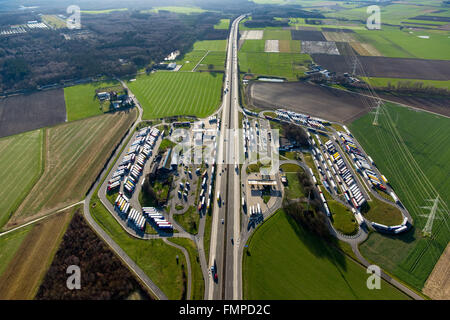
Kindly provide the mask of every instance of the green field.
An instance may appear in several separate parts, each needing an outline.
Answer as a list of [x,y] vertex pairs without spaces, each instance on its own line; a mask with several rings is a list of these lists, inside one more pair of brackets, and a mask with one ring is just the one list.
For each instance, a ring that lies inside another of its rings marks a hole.
[[[181,299],[182,285],[182,276],[181,263],[186,264],[184,256],[180,250],[168,245],[159,239],[151,240],[140,240],[128,235],[102,204],[96,195],[92,197],[90,210],[93,217],[96,221],[105,231],[150,278],[167,296],[170,300],[177,300]],[[176,256],[179,255],[180,264],[176,264]]]
[[268,29],[264,30],[263,40],[292,40],[291,38],[291,34],[290,30],[277,30]]
[[367,274],[365,269],[329,244],[304,230],[281,210],[258,228],[249,241],[249,247],[244,251],[243,272],[243,299],[250,299],[372,299],[408,299],[401,292],[383,281],[380,290],[368,290],[366,286]]
[[159,6],[161,7],[156,7],[151,10],[143,11],[144,12],[151,12],[168,11],[176,13],[188,14],[195,13],[201,13],[207,11],[198,7],[194,7],[174,6]]
[[60,18],[55,15],[42,15],[42,21],[47,24],[48,24],[57,29],[62,28],[67,28],[67,24],[66,21]]
[[221,98],[221,92],[223,75],[214,73],[176,72],[163,72],[159,71],[148,76],[138,76],[137,80],[128,84],[129,88],[136,96],[140,102],[144,110],[143,117],[145,119],[158,118],[179,115],[191,115],[199,117],[205,117],[209,115],[218,108]]
[[194,234],[194,235],[198,233],[198,229],[200,220],[200,216],[197,210],[194,206],[190,206],[184,214],[174,214],[173,216],[175,221],[179,223],[181,227],[189,233]]
[[120,86],[118,82],[115,81],[111,82],[97,82],[69,87],[64,88],[64,93],[66,105],[67,119],[69,121],[73,121],[101,114],[108,110],[109,106],[109,102],[103,103],[108,105],[108,106],[102,105],[96,96],[96,90],[104,88]]
[[[444,60],[449,59],[450,43],[448,39],[450,32],[443,32],[431,30],[410,31],[406,29],[402,30],[392,27],[383,27],[382,30],[356,30],[356,39],[363,43],[368,43],[372,45],[384,56],[389,57],[412,58],[433,59]],[[429,39],[422,39],[417,36],[429,36]]]
[[216,29],[229,29],[230,21],[230,19],[220,19],[220,22],[213,27]]
[[124,112],[104,115],[83,120],[63,124],[46,129],[47,139],[47,144],[45,152],[46,158],[44,172],[22,202],[8,224],[8,227],[23,223],[37,216],[43,215],[72,204],[84,198],[87,191],[103,167],[106,161],[117,144],[136,118],[136,111],[134,110],[129,113]]
[[0,238],[0,277],[6,269],[9,263],[12,259],[19,248],[21,244],[33,227],[34,226],[28,226],[12,232],[1,237]]
[[364,82],[370,83],[373,87],[384,88],[390,85],[396,87],[397,85],[402,86],[410,86],[421,85],[424,87],[431,86],[429,87],[441,88],[445,89],[450,90],[450,80],[446,81],[428,80],[407,79],[393,78],[385,78],[365,77],[361,77]]
[[195,42],[193,46],[194,50],[200,50],[219,51],[226,51],[227,41],[225,40],[202,40],[204,41],[199,41]]
[[126,11],[129,9],[127,8],[119,8],[117,9],[96,10],[81,10],[81,13],[86,14],[104,14],[113,12],[118,11]]
[[195,50],[185,54],[181,59],[177,59],[176,63],[178,64],[182,64],[183,65],[180,69],[179,71],[193,71],[193,70],[199,61],[206,55],[207,51],[203,50]]
[[275,53],[253,52],[238,52],[240,71],[256,74],[258,75],[283,77],[289,80],[296,80],[298,76],[303,76],[308,64],[311,62],[310,56],[306,54],[294,53]]
[[4,226],[35,183],[41,174],[43,161],[42,154],[44,136],[43,129],[29,132],[0,139],[0,179],[5,185],[0,190],[0,228]]
[[200,259],[198,255],[198,251],[195,242],[189,239],[183,238],[171,238],[169,241],[182,246],[188,251],[189,257],[191,263],[192,275],[192,280],[191,300],[203,300],[204,298],[205,284],[201,267],[200,263]]
[[212,66],[212,70],[217,71],[222,71],[226,68],[225,67],[226,52],[222,52],[210,51],[207,55],[202,61],[201,63],[196,70],[209,70],[210,66]]
[[448,212],[448,208],[450,196],[450,180],[448,176],[450,169],[450,149],[445,147],[449,145],[450,129],[450,119],[425,112],[408,109],[390,104],[386,104],[381,110],[379,117],[379,126],[375,127],[372,123],[374,115],[369,113],[351,124],[350,128],[367,153],[373,158],[381,172],[386,176],[398,196],[413,218],[415,227],[404,235],[389,237],[376,233],[372,233],[367,241],[360,246],[361,252],[370,260],[381,265],[387,271],[420,290],[450,239],[450,232],[442,216],[434,221],[432,238],[424,237],[421,232],[427,221],[426,215],[430,211],[421,207],[432,205],[427,199],[434,199],[440,195],[439,209]]

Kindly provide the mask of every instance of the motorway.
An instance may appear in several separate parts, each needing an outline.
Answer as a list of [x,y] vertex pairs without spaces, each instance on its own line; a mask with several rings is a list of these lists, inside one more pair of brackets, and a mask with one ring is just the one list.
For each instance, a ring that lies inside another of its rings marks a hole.
[[[218,277],[217,283],[211,275],[209,275],[206,298],[215,300],[226,299],[238,299],[239,294],[238,271],[239,260],[238,255],[238,246],[240,230],[240,200],[239,175],[235,168],[238,158],[238,140],[239,136],[234,134],[228,135],[228,129],[238,129],[239,91],[237,56],[237,43],[239,22],[246,16],[242,15],[232,22],[227,47],[227,56],[225,78],[225,90],[222,107],[222,116],[217,157],[217,176],[215,188],[216,195],[214,203],[209,262],[209,266],[215,266]],[[220,202],[217,197],[218,190],[220,190]]]

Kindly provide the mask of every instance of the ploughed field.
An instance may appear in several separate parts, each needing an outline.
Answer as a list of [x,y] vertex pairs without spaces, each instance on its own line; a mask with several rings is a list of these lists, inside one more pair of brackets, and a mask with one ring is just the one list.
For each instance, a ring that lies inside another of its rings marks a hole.
[[258,82],[252,84],[249,89],[251,104],[258,108],[267,109],[273,109],[282,106],[297,112],[319,117],[331,121],[346,122],[362,115],[370,110],[359,95],[327,87],[300,82],[286,83],[266,83]]
[[[442,60],[408,59],[410,58],[394,58],[370,56],[360,56],[359,61],[362,67],[358,66],[355,73],[360,76],[395,78],[434,80],[440,80],[444,81],[450,79],[450,61]],[[350,58],[338,55],[314,54],[312,56],[314,61],[322,66],[326,69],[336,72],[346,72],[351,73],[353,66],[348,60]]]
[[6,226],[11,227],[82,200],[91,185],[103,167],[105,163],[118,143],[135,119],[136,110],[100,116],[61,125],[47,129],[46,135],[45,164],[44,172],[20,205]]
[[5,224],[36,181],[41,173],[42,161],[42,154],[44,133],[42,129],[0,139],[0,181],[3,181],[3,186],[0,190],[0,228]]
[[[371,261],[378,264],[392,274],[416,288],[421,289],[450,240],[450,231],[448,227],[448,210],[450,195],[450,180],[448,176],[450,169],[450,149],[446,146],[450,145],[450,119],[425,112],[412,110],[390,104],[386,104],[379,113],[379,126],[372,126],[374,114],[369,114],[362,117],[351,124],[350,129],[365,150],[374,160],[381,172],[386,176],[402,203],[408,210],[412,217],[414,226],[410,231],[400,235],[388,236],[373,232],[369,237],[360,247],[361,253]],[[433,225],[431,237],[423,236],[422,231],[426,224],[430,210],[422,207],[432,206],[433,202],[428,201],[439,197],[438,210]]]
[[51,90],[22,95],[8,97],[0,100],[0,137],[12,135],[36,129],[61,123],[66,120],[66,112],[63,89]]
[[166,117],[178,115],[188,115],[200,117],[206,117],[214,112],[220,105],[222,88],[223,74],[219,73],[198,72],[163,72],[159,71],[147,76],[140,76],[134,81],[128,83],[128,87],[136,96],[144,110],[143,119],[150,119]]

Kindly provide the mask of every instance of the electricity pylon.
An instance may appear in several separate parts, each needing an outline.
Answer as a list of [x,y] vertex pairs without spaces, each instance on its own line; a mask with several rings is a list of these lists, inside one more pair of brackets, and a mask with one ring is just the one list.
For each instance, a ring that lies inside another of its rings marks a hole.
[[421,208],[430,210],[430,213],[427,215],[422,215],[420,216],[427,217],[428,217],[426,224],[422,231],[423,235],[431,237],[434,220],[436,219],[436,213],[439,212],[438,206],[439,204],[439,196],[437,196],[436,199],[427,199],[426,201],[434,202],[432,206],[428,206],[422,207]]
[[377,102],[376,112],[375,110],[375,116],[372,124],[374,125],[372,126],[377,126],[379,125],[378,121],[379,113],[381,105],[381,101],[379,99]]

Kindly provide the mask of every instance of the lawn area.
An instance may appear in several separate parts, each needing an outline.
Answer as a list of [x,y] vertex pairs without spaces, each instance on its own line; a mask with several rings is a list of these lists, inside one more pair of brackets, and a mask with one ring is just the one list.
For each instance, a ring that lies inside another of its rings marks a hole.
[[72,204],[84,198],[87,191],[103,167],[106,161],[120,140],[136,118],[136,110],[130,112],[123,112],[93,117],[80,121],[67,123],[46,129],[46,158],[44,171],[42,175],[25,198],[7,225],[8,228]]
[[422,207],[431,205],[428,199],[435,199],[438,194],[441,200],[438,207],[442,210],[448,212],[450,193],[450,179],[446,179],[450,170],[450,149],[442,147],[449,144],[450,130],[450,119],[425,112],[413,110],[391,104],[385,104],[379,117],[379,126],[372,126],[373,114],[368,114],[355,121],[350,125],[350,129],[366,151],[374,160],[380,170],[387,178],[401,201],[414,219],[414,228],[405,234],[393,237],[384,236],[376,233],[371,234],[368,240],[360,246],[362,253],[370,260],[378,263],[389,272],[418,289],[422,289],[423,285],[446,246],[450,240],[450,233],[443,219],[434,219],[433,230],[433,238],[424,237],[421,233],[428,218],[420,216],[430,212]]
[[180,69],[179,71],[193,71],[193,70],[199,61],[206,55],[207,51],[203,50],[194,50],[184,55],[183,58],[177,60],[176,62],[177,64],[181,64],[183,65]]
[[370,83],[373,87],[384,88],[390,86],[396,87],[397,85],[404,86],[410,86],[412,87],[416,85],[421,85],[424,87],[428,86],[438,88],[442,88],[450,90],[450,80],[446,81],[428,80],[407,79],[391,78],[385,78],[365,77],[361,77],[364,82]]
[[201,268],[200,261],[197,248],[195,244],[192,240],[184,238],[171,238],[169,241],[182,246],[188,251],[189,257],[191,263],[192,275],[192,280],[191,300],[203,300],[204,298],[205,284]]
[[225,30],[229,29],[230,21],[230,19],[220,19],[220,22],[213,27],[216,29],[227,29]]
[[[159,239],[149,240],[140,240],[129,236],[101,203],[96,195],[92,197],[90,210],[93,217],[96,221],[127,254],[171,300],[177,300],[181,299],[183,289],[181,264],[186,264],[184,256],[180,250],[168,245]],[[180,264],[175,263],[177,254],[180,259]]]
[[402,293],[387,283],[383,281],[380,290],[368,290],[366,285],[367,275],[365,269],[351,260],[347,256],[316,236],[309,233],[299,226],[280,209],[276,214],[259,227],[249,240],[248,247],[244,252],[243,271],[243,299],[250,299],[346,299],[408,299]]
[[[450,45],[450,41],[448,41],[449,32],[443,33],[432,30],[408,31],[408,29],[401,30],[393,27],[384,27],[380,30],[357,30],[355,36],[361,43],[368,43],[372,45],[383,55],[387,57],[416,58],[445,60],[449,59]],[[417,36],[429,36],[429,39],[420,38]]]
[[198,233],[198,229],[200,220],[200,216],[198,212],[194,206],[190,206],[187,211],[183,214],[174,214],[173,216],[175,220],[176,221],[189,233],[194,234],[194,235]]
[[159,71],[150,75],[137,76],[137,80],[128,84],[129,87],[139,100],[144,110],[143,117],[145,119],[159,118],[177,115],[190,115],[200,117],[206,117],[216,110],[220,104],[223,74],[201,72],[203,73],[189,72],[163,72]]
[[330,211],[332,215],[333,221],[332,220],[333,225],[337,230],[346,235],[354,235],[358,230],[358,224],[353,214],[347,207],[335,200],[331,200],[327,199],[328,206]]
[[292,53],[275,53],[253,52],[241,52],[238,53],[239,57],[239,61],[240,71],[256,74],[258,75],[283,77],[289,80],[296,80],[298,76],[303,76],[308,64],[311,62],[311,58],[308,54]]
[[44,134],[44,130],[37,130],[0,139],[0,181],[3,181],[7,186],[0,189],[0,228],[4,226],[30,190],[36,182],[42,173],[43,168],[43,156],[42,152],[43,148]]
[[64,92],[66,105],[67,119],[69,121],[73,121],[101,114],[109,110],[109,101],[104,102],[102,106],[96,95],[96,90],[103,88],[114,87],[121,87],[119,83],[115,81],[109,82],[95,82],[87,84],[83,84],[64,88]]
[[12,259],[19,248],[21,244],[33,227],[32,225],[25,227],[0,237],[0,277],[6,269],[9,263]]
[[204,40],[202,41],[196,41],[194,44],[194,50],[200,50],[219,51],[226,51],[227,41],[228,40]]
[[368,209],[361,210],[366,218],[371,221],[389,226],[402,224],[403,217],[400,211],[395,207],[372,196],[370,201],[367,202],[368,206]]
[[225,67],[226,52],[224,52],[210,51],[207,55],[202,61],[199,65],[196,71],[203,70],[211,70],[210,67],[211,65],[213,71],[222,71],[226,68]]

